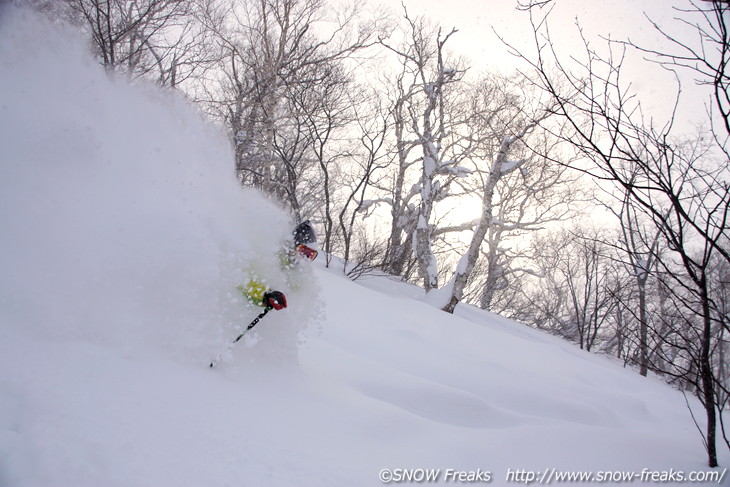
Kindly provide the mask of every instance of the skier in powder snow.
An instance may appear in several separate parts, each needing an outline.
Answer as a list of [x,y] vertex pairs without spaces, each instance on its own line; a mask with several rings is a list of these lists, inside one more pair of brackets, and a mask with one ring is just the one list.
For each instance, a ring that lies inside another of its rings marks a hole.
[[[297,289],[297,272],[293,272],[299,268],[299,262],[303,259],[314,260],[317,255],[317,251],[311,247],[316,243],[316,235],[309,221],[305,221],[297,226],[292,233],[294,237],[286,243],[279,255],[281,266],[285,274],[285,278],[291,289]],[[270,289],[265,282],[254,274],[246,286],[238,286],[238,289],[251,304],[265,308],[263,312],[252,321],[244,331],[229,344],[231,348],[268,313],[271,309],[280,310],[287,307],[287,298],[281,291]],[[223,352],[209,364],[212,368],[223,359]]]
[[[317,251],[312,248],[312,244],[316,244],[316,234],[308,220],[299,224],[293,231],[293,240],[286,245],[289,249],[284,251],[280,254],[281,267],[286,271],[290,271],[298,266],[300,260],[304,258],[312,261],[317,257]],[[247,300],[253,304],[261,307],[279,310],[286,308],[287,304],[286,296],[282,292],[268,288],[263,282],[257,279],[250,279],[246,286],[239,286],[238,288]]]

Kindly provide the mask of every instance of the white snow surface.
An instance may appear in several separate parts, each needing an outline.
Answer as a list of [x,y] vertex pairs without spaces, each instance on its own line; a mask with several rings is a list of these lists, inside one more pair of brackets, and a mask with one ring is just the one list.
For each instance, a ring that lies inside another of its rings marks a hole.
[[[72,486],[76,487],[377,486],[382,469],[439,469],[442,484],[445,470],[490,471],[491,485],[506,485],[510,469],[579,471],[706,470],[703,447],[680,393],[652,378],[643,378],[608,358],[587,354],[560,340],[483,311],[463,306],[452,317],[426,304],[420,289],[380,277],[353,283],[317,261],[291,282],[279,269],[278,247],[292,226],[285,213],[255,192],[241,189],[233,174],[230,148],[222,132],[206,124],[179,96],[111,79],[85,52],[85,43],[68,30],[22,11],[0,10],[0,359],[0,487]],[[258,311],[245,306],[235,289],[252,272],[287,291],[290,307],[270,314],[212,370],[207,365]]]

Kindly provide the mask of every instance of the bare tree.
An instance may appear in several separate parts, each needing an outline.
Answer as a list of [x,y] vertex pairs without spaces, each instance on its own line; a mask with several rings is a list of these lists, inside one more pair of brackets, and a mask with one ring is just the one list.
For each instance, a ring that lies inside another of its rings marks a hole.
[[[716,338],[713,328],[713,311],[709,297],[708,268],[715,255],[730,259],[727,235],[730,199],[730,185],[727,178],[727,160],[719,162],[711,156],[710,149],[702,137],[679,142],[671,136],[674,119],[662,126],[645,121],[640,103],[620,77],[627,45],[608,42],[606,55],[601,55],[586,42],[583,59],[574,58],[569,68],[555,51],[545,26],[546,17],[536,23],[532,16],[535,35],[534,57],[522,56],[533,68],[534,82],[552,96],[556,113],[569,123],[571,131],[554,134],[568,142],[592,164],[575,167],[599,180],[610,182],[632,202],[633,207],[647,216],[670,251],[665,256],[656,256],[665,276],[675,281],[672,289],[680,287],[685,291],[672,295],[677,321],[683,326],[674,330],[683,337],[681,346],[693,353],[687,359],[693,367],[685,369],[682,378],[697,385],[697,396],[704,405],[706,416],[705,442],[710,466],[717,466],[716,439],[717,414],[712,352]],[[693,340],[694,347],[686,347],[690,336]]]
[[85,29],[91,36],[93,49],[102,64],[110,70],[126,72],[131,78],[151,77],[164,86],[176,87],[211,62],[205,47],[205,34],[195,18],[195,3],[181,0],[65,0],[70,18]]
[[[400,242],[401,234],[406,233],[412,242],[419,275],[427,292],[438,287],[438,264],[432,245],[434,238],[433,211],[436,204],[449,196],[451,182],[464,173],[460,165],[469,149],[459,144],[464,140],[457,127],[464,122],[457,107],[463,103],[455,87],[462,79],[464,71],[456,60],[448,59],[444,46],[457,31],[453,29],[444,35],[441,29],[431,29],[423,18],[411,19],[405,10],[405,19],[408,25],[407,40],[403,45],[397,47],[381,41],[386,48],[395,53],[402,66],[402,71],[397,80],[399,90],[394,109],[400,119],[396,123],[398,153],[400,166],[395,184],[397,188],[392,208],[400,212],[393,215],[393,240]],[[420,150],[418,179],[407,194],[401,193],[406,185],[407,169],[415,163],[409,156],[416,147]],[[402,245],[392,245],[391,249],[404,252]],[[405,256],[397,256],[396,261],[403,262]]]
[[[620,236],[615,243],[607,241],[606,244],[616,249],[619,255],[618,259],[623,264],[635,287],[637,293],[628,293],[617,298],[630,300],[627,302],[622,302],[617,305],[626,310],[626,325],[632,317],[638,324],[637,336],[632,338],[633,333],[628,331],[628,327],[617,330],[617,335],[638,345],[638,360],[640,375],[647,376],[649,368],[650,342],[649,337],[650,325],[648,295],[648,286],[652,272],[655,272],[657,256],[661,255],[660,242],[660,233],[652,221],[646,221],[645,212],[637,207],[627,193],[615,195],[611,190],[605,190],[600,193],[608,201],[602,204],[599,196],[598,203],[618,219],[620,230]],[[634,298],[639,302],[634,304]]]
[[330,82],[337,65],[355,53],[373,44],[383,27],[377,19],[360,22],[361,3],[328,10],[322,0],[243,0],[236,2],[209,1],[203,19],[220,43],[225,62],[220,67],[222,73],[219,88],[213,91],[211,103],[221,105],[219,110],[229,126],[235,149],[237,173],[243,184],[259,188],[291,207],[294,213],[301,211],[299,199],[305,194],[297,189],[302,185],[301,176],[310,172],[309,166],[317,165],[312,156],[311,133],[305,133],[311,125],[302,125],[307,115],[320,116],[296,112],[290,99]]
[[[653,56],[657,62],[671,70],[679,69],[696,75],[695,81],[701,86],[708,86],[712,94],[712,100],[707,106],[710,120],[717,144],[729,156],[727,144],[730,133],[730,75],[727,71],[727,67],[730,62],[730,3],[725,0],[705,0],[701,2],[690,0],[691,8],[673,8],[679,15],[676,19],[678,24],[693,29],[696,33],[695,40],[678,38],[670,34],[667,30],[650,19],[651,23],[667,42],[662,50],[652,49],[627,41],[627,45]],[[719,121],[720,127],[716,125],[715,121]]]
[[730,448],[730,432],[725,424],[725,412],[730,403],[730,362],[729,358],[730,352],[730,329],[728,325],[730,314],[730,265],[722,259],[717,259],[711,271],[711,301],[716,309],[716,315],[718,319],[716,349],[712,355],[716,357],[715,366],[717,408],[720,427],[725,444]]
[[541,248],[539,262],[543,270],[541,280],[546,281],[528,292],[536,311],[533,317],[534,324],[573,341],[589,352],[599,345],[610,340],[610,326],[616,317],[615,313],[620,302],[616,297],[624,286],[624,281],[612,249],[604,243],[601,230],[579,227],[540,237],[535,244]]
[[[410,155],[417,148],[417,141],[407,136],[409,128],[408,119],[408,104],[412,95],[408,75],[407,63],[401,63],[401,72],[395,77],[390,113],[382,116],[392,118],[392,128],[395,147],[392,150],[394,161],[391,180],[377,187],[386,195],[378,200],[373,200],[370,204],[382,202],[390,206],[390,227],[383,269],[391,274],[408,278],[411,272],[412,244],[415,227],[415,200],[417,196],[417,185],[406,185],[410,178],[408,176],[418,161]],[[390,86],[386,85],[385,90],[390,90]]]
[[[313,207],[307,214],[318,208],[322,223],[323,247],[328,265],[335,245],[335,191],[339,186],[340,174],[344,172],[342,167],[349,156],[348,142],[344,140],[343,130],[354,121],[354,114],[347,96],[352,82],[338,63],[324,63],[311,66],[311,78],[320,79],[316,84],[298,85],[291,88],[288,98],[291,108],[292,117],[303,120],[304,124],[295,131],[305,136],[311,152],[311,158],[315,163],[319,173],[318,189],[302,196],[311,201],[308,206]],[[294,212],[299,220],[302,220],[301,209],[297,207]],[[325,72],[316,73],[321,70]]]
[[384,253],[383,246],[369,245],[364,236],[359,239],[361,251],[352,269],[349,265],[355,249],[353,240],[356,230],[355,220],[358,216],[365,217],[369,208],[375,201],[366,199],[370,187],[378,183],[380,173],[389,166],[391,161],[386,146],[386,138],[393,122],[384,105],[384,100],[376,90],[361,88],[347,98],[354,110],[355,119],[360,133],[358,147],[353,150],[353,169],[347,177],[343,185],[344,192],[338,218],[343,247],[344,273],[353,278],[361,276],[366,270],[378,267],[378,260],[382,260]]
[[531,94],[526,92],[519,76],[512,78],[493,76],[484,78],[473,96],[475,117],[471,136],[478,150],[472,151],[471,158],[475,165],[471,178],[477,183],[468,192],[481,198],[481,213],[470,229],[472,233],[468,246],[447,285],[440,291],[447,300],[443,309],[451,313],[462,299],[479,260],[483,255],[486,261],[482,275],[480,303],[483,308],[490,309],[496,293],[506,287],[509,274],[536,272],[529,267],[516,265],[516,258],[504,250],[506,240],[536,231],[547,224],[564,218],[577,193],[567,190],[575,178],[570,178],[564,165],[554,163],[543,153],[552,153],[556,147],[535,130],[541,121],[545,121],[552,113],[539,105],[531,106]]

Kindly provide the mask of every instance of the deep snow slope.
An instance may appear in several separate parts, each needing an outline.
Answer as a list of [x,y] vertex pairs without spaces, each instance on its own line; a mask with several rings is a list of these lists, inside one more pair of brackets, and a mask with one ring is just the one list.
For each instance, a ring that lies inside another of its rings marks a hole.
[[[493,485],[506,485],[510,471],[552,469],[595,472],[704,471],[704,455],[680,394],[651,379],[644,379],[606,359],[588,354],[521,326],[470,309],[466,317],[449,317],[412,298],[388,281],[376,284],[392,289],[386,294],[349,281],[321,268],[314,273],[326,298],[326,319],[309,330],[299,352],[299,365],[276,365],[277,348],[263,334],[281,322],[263,320],[257,344],[241,343],[232,357],[211,371],[203,357],[182,360],[152,347],[126,347],[79,338],[39,337],[18,328],[19,322],[3,323],[0,339],[0,486],[74,486],[377,486],[382,469],[414,468],[490,472]],[[264,350],[257,361],[250,359],[249,351]]]
[[312,339],[300,355],[303,369],[343,397],[374,414],[362,436],[380,435],[388,447],[373,445],[373,466],[436,466],[468,469],[492,469],[496,485],[504,484],[508,469],[588,471],[702,469],[704,454],[682,395],[655,379],[642,377],[609,358],[589,354],[557,338],[472,307],[459,307],[456,317],[444,314],[414,298],[422,291],[383,279],[349,284],[331,273],[318,273],[327,299],[327,322],[322,336]]
[[[682,471],[705,470],[701,443],[681,395],[656,380],[642,378],[609,359],[584,353],[557,339],[467,306],[451,317],[425,304],[419,289],[379,277],[353,284],[317,260],[288,275],[279,268],[278,249],[293,224],[282,210],[253,191],[241,190],[231,171],[231,153],[225,138],[173,94],[112,80],[85,53],[84,43],[71,32],[26,13],[0,9],[0,376],[0,487],[104,487],[377,486],[382,469],[439,469],[439,484],[520,481],[515,471]],[[290,307],[270,314],[212,370],[207,365],[258,311],[246,305],[234,288],[254,274],[288,294]],[[446,468],[473,473],[460,483],[446,477]]]

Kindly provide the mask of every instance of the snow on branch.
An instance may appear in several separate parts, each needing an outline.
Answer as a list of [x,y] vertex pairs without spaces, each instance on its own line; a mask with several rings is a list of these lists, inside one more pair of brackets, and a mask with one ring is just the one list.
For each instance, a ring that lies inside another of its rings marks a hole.
[[441,235],[454,232],[460,232],[473,230],[479,223],[479,219],[475,219],[457,225],[447,226],[438,227],[433,229],[433,236]]
[[502,164],[500,168],[500,174],[505,175],[510,173],[524,165],[527,159],[521,159],[519,160],[505,160]]
[[472,174],[474,170],[461,166],[456,166],[444,164],[439,170],[439,174],[444,175],[448,175],[453,176],[457,178],[462,178]]
[[394,204],[392,198],[380,198],[376,199],[363,200],[358,206],[355,212],[363,212],[367,213],[368,212],[379,204],[384,203],[390,205]]

